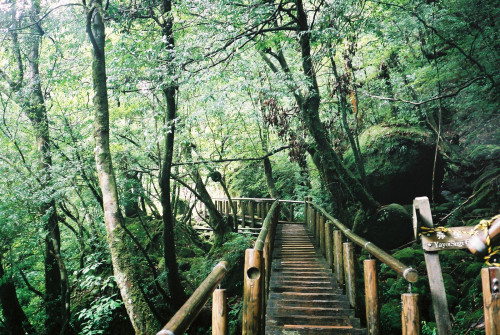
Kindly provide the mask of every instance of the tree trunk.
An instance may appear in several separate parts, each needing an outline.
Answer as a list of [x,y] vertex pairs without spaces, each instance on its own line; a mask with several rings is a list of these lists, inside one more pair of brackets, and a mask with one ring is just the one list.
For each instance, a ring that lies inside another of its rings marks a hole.
[[[333,73],[338,86],[337,90],[337,94],[339,101],[339,107],[340,113],[342,117],[342,124],[347,135],[353,154],[356,166],[364,188],[367,185],[363,159],[362,159],[357,140],[351,130],[348,123],[347,117],[348,111],[348,107],[346,95],[347,95],[348,91],[347,87],[349,83],[345,82],[340,76],[337,69],[336,63],[332,55],[330,55],[330,60],[332,67]],[[354,109],[358,106],[353,105]],[[354,101],[358,101],[355,98]]]
[[307,17],[302,1],[297,0],[297,21],[299,26],[299,30],[302,65],[304,74],[309,81],[309,88],[308,93],[300,104],[302,115],[308,130],[316,143],[316,148],[320,158],[321,166],[318,171],[323,171],[323,178],[327,182],[326,187],[333,196],[337,190],[335,186],[335,178],[337,175],[340,180],[351,192],[356,199],[359,200],[365,210],[372,212],[379,206],[378,202],[374,199],[354,176],[345,167],[341,159],[333,149],[319,116],[320,98],[318,85],[313,65],[311,52],[310,41],[311,34],[308,26]]
[[[231,226],[228,222],[217,209],[203,182],[202,178],[196,165],[193,164],[190,171],[190,175],[193,180],[194,181],[198,199],[203,203],[209,213],[209,226],[212,227],[214,234],[214,243],[210,252],[212,252],[221,247],[224,241],[224,237],[226,233],[231,231]],[[188,144],[184,149],[184,153],[187,162],[192,160],[191,151],[192,147]]]
[[[40,173],[39,181],[41,189],[49,190],[53,180],[49,171],[52,166],[49,129],[47,112],[41,86],[41,80],[39,70],[39,50],[43,31],[38,20],[39,12],[38,3],[32,3],[29,9],[32,20],[29,37],[27,39],[29,53],[27,57],[28,71],[25,79],[17,31],[12,32],[12,43],[14,55],[19,69],[18,80],[13,82],[9,82],[12,91],[19,92],[25,84],[28,95],[17,94],[18,99],[17,103],[23,108],[33,127],[40,159],[38,166]],[[41,217],[46,217],[44,224],[45,238],[44,266],[45,270],[45,289],[44,302],[46,315],[45,324],[45,333],[50,334],[61,334],[70,317],[70,313],[67,276],[60,252],[60,235],[55,201],[51,194],[47,194],[47,201],[38,208]],[[22,81],[26,79],[26,83]]]
[[[184,289],[181,284],[180,280],[176,255],[174,232],[174,224],[176,219],[173,214],[171,195],[171,170],[174,151],[175,122],[177,110],[176,101],[176,93],[177,87],[175,83],[171,82],[171,78],[167,78],[166,86],[163,90],[163,94],[166,102],[167,115],[166,116],[166,123],[168,127],[165,137],[165,151],[160,178],[161,202],[163,209],[162,217],[163,223],[163,242],[165,266],[168,271],[168,284],[173,303],[175,308],[180,308],[187,298]],[[166,38],[165,47],[170,53],[174,50],[173,21],[171,0],[163,0],[161,9],[164,22],[161,27]]]
[[275,184],[273,176],[272,166],[269,158],[265,157],[263,160],[264,170],[264,175],[265,173],[267,187],[271,197],[275,199],[278,199],[279,197]]
[[6,327],[10,335],[36,334],[35,330],[22,309],[17,296],[14,284],[11,278],[6,275],[3,268],[2,259],[2,255],[0,255],[0,305],[2,309],[2,314],[5,320]]
[[152,314],[142,293],[132,260],[132,256],[126,245],[126,234],[123,228],[123,218],[120,212],[117,189],[109,145],[109,112],[106,79],[105,54],[105,27],[102,15],[102,1],[95,1],[87,13],[87,32],[92,44],[92,71],[93,85],[95,94],[93,100],[95,111],[94,135],[95,141],[95,157],[99,180],[103,198],[104,218],[107,234],[107,240],[110,251],[115,278],[121,294],[123,302],[136,334],[154,334],[159,328],[157,323]]

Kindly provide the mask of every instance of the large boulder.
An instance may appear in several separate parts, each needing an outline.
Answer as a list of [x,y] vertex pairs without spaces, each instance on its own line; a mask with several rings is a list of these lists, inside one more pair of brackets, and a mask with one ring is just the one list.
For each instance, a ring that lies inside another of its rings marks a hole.
[[[411,203],[415,197],[424,196],[432,197],[433,170],[435,153],[435,138],[431,132],[415,127],[377,125],[369,128],[360,135],[359,139],[360,149],[364,162],[368,186],[375,199],[383,204],[394,203]],[[439,187],[443,179],[444,171],[441,158],[438,154],[434,177],[434,194],[439,195]],[[344,163],[353,173],[357,174],[353,153],[350,149],[344,156]]]
[[360,232],[362,236],[384,250],[390,250],[401,246],[414,240],[413,226],[411,217],[407,210],[402,206],[398,204],[391,204],[386,206],[382,206],[366,223]]

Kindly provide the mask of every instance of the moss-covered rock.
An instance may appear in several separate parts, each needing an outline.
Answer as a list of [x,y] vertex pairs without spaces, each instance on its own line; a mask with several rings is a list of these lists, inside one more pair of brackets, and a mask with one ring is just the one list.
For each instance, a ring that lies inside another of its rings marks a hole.
[[[410,203],[416,196],[431,196],[432,190],[433,171],[435,151],[435,142],[433,134],[420,128],[382,125],[378,125],[369,128],[359,136],[361,154],[364,160],[368,186],[375,198],[382,203]],[[438,156],[434,178],[434,184],[437,191],[444,174],[442,159]],[[344,156],[345,165],[354,173],[357,171],[352,150],[348,150]]]
[[388,250],[398,247],[412,240],[413,238],[413,230],[411,217],[407,211],[403,206],[396,204],[390,204],[379,209],[375,215],[368,220],[361,232],[365,238],[381,248]]

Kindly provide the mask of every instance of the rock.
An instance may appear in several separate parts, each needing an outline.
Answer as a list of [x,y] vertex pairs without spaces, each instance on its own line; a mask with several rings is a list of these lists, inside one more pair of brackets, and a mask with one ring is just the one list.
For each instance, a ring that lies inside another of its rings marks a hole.
[[362,234],[365,238],[384,250],[390,250],[401,246],[413,240],[414,236],[411,216],[404,207],[398,204],[390,204],[379,209],[373,217],[368,222],[364,227]]
[[[359,136],[360,150],[364,161],[368,187],[375,199],[384,204],[393,203],[412,203],[414,197],[427,196],[431,199],[434,160],[435,152],[435,142],[433,134],[420,128],[412,127],[377,125],[369,128]],[[438,154],[434,179],[435,195],[439,195],[439,187],[442,181],[444,173],[443,162]],[[353,173],[357,174],[352,149],[344,154],[344,161],[346,165]]]

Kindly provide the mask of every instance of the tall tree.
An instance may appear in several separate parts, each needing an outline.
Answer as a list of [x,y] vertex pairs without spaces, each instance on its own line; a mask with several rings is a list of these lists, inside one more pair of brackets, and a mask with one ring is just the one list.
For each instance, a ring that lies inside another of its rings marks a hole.
[[0,306],[2,309],[2,313],[5,318],[6,326],[10,335],[23,335],[27,333],[33,334],[36,331],[29,321],[19,302],[13,280],[5,271],[3,265],[3,256],[0,250]]
[[175,73],[172,55],[174,51],[175,44],[173,28],[174,19],[172,11],[172,2],[169,0],[163,0],[160,7],[161,13],[160,18],[156,20],[159,25],[165,38],[164,45],[167,56],[167,66],[170,70],[166,77],[163,90],[162,90],[166,104],[166,116],[165,121],[167,128],[165,133],[164,154],[161,167],[160,178],[161,201],[163,209],[163,244],[165,264],[168,271],[168,284],[174,306],[179,307],[184,303],[186,296],[180,280],[176,255],[174,232],[174,226],[175,218],[173,214],[171,196],[171,174],[172,162],[174,154],[174,142],[177,116],[176,93],[178,87],[175,82],[174,75]]
[[[37,179],[41,190],[47,193],[38,210],[44,221],[45,243],[45,289],[44,302],[46,315],[45,320],[45,334],[55,334],[64,333],[69,325],[70,311],[70,304],[68,292],[68,277],[62,258],[60,250],[61,241],[56,203],[51,190],[52,182],[51,170],[52,166],[52,160],[51,143],[47,110],[41,84],[42,80],[39,67],[40,61],[40,49],[44,32],[39,19],[40,7],[38,2],[28,2],[17,7],[15,0],[11,6],[12,22],[11,30],[12,51],[18,69],[11,78],[1,70],[0,74],[8,84],[15,97],[16,102],[23,110],[33,126],[39,158]],[[26,36],[21,42],[18,35],[21,30],[26,31]],[[25,54],[21,53],[22,44],[29,51]],[[23,16],[30,19],[22,20]]]
[[131,253],[127,246],[123,218],[120,210],[118,194],[110,149],[109,105],[106,78],[104,8],[101,0],[93,0],[88,3],[83,0],[86,11],[86,30],[92,46],[92,76],[94,91],[93,101],[95,110],[94,136],[95,144],[95,159],[103,200],[104,218],[107,234],[107,239],[112,261],[115,278],[130,320],[137,334],[151,334],[157,330],[158,325],[146,301],[138,279],[138,274],[133,266]]

